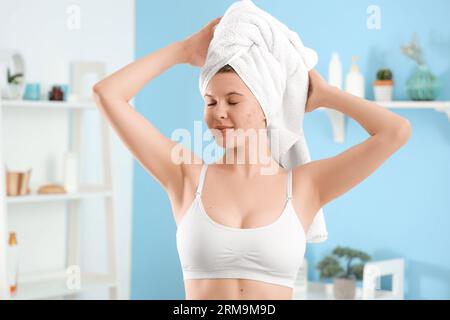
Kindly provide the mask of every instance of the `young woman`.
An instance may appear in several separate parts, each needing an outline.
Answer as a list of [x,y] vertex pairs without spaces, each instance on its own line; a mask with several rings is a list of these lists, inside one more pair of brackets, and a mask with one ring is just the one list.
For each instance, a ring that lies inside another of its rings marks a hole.
[[[221,19],[216,18],[190,37],[173,43],[126,66],[98,82],[93,89],[96,104],[120,137],[139,162],[168,194],[177,226],[177,243],[182,261],[187,299],[292,299],[293,289],[290,285],[298,267],[296,255],[304,256],[305,234],[319,209],[364,180],[407,141],[411,134],[411,126],[407,120],[374,103],[346,93],[328,85],[315,70],[310,70],[310,85],[305,112],[311,112],[321,106],[335,109],[351,117],[364,127],[370,136],[364,141],[333,157],[310,162],[289,170],[284,169],[270,157],[270,162],[250,161],[249,145],[232,139],[237,129],[267,129],[264,115],[256,98],[230,66],[224,66],[209,82],[205,98],[204,119],[216,140],[225,150],[224,158],[208,165],[193,153],[163,135],[146,119],[127,103],[147,83],[174,65],[184,63],[199,67],[204,65],[209,44],[213,35],[214,27]],[[178,164],[173,158],[173,148],[182,148],[184,155],[193,161]],[[258,135],[257,152],[263,151],[271,155],[268,140]],[[226,156],[244,154],[244,161],[231,163]],[[261,168],[274,166],[278,169],[274,174],[262,175]]]

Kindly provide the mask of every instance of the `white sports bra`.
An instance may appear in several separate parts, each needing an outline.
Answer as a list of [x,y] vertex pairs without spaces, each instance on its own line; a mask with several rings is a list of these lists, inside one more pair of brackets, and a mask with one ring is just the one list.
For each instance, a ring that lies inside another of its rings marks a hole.
[[201,194],[207,166],[206,162],[202,167],[195,198],[177,226],[176,239],[184,279],[204,279],[223,278],[248,279],[266,282],[294,288],[297,272],[303,260],[306,244],[306,234],[292,204],[292,170],[289,171],[286,204],[280,216],[271,224],[255,228],[236,228],[223,225],[212,220],[206,212],[201,199]]

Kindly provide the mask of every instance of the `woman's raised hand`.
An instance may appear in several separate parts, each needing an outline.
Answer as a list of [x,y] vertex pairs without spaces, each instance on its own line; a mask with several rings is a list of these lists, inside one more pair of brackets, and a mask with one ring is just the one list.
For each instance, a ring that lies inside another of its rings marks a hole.
[[214,27],[220,22],[221,16],[212,20],[201,29],[187,38],[182,41],[186,52],[187,58],[187,63],[193,66],[202,67],[206,61],[206,57],[209,45],[213,37],[214,31]]
[[308,96],[305,108],[305,112],[311,112],[319,107],[326,106],[328,96],[330,93],[330,86],[321,76],[314,68],[309,71],[309,79]]

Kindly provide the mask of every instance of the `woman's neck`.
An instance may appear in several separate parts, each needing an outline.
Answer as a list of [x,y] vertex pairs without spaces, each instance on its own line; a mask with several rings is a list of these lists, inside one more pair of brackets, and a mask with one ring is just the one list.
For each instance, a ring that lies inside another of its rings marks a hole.
[[[246,145],[233,148],[226,148],[223,157],[218,160],[215,164],[227,166],[227,170],[230,170],[230,173],[234,173],[241,174],[247,177],[251,177],[255,175],[266,175],[277,174],[281,170],[285,170],[273,159],[270,148],[267,144],[261,148],[250,148]],[[261,151],[265,149],[265,152]]]

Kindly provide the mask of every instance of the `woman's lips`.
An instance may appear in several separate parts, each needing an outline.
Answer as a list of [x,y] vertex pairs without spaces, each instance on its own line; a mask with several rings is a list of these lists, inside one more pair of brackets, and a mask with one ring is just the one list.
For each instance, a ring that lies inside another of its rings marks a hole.
[[234,127],[225,127],[221,128],[219,127],[214,129],[219,130],[222,132],[225,132],[223,131],[234,129]]
[[235,129],[233,128],[224,128],[220,129],[220,132],[223,134],[225,134],[231,130]]

